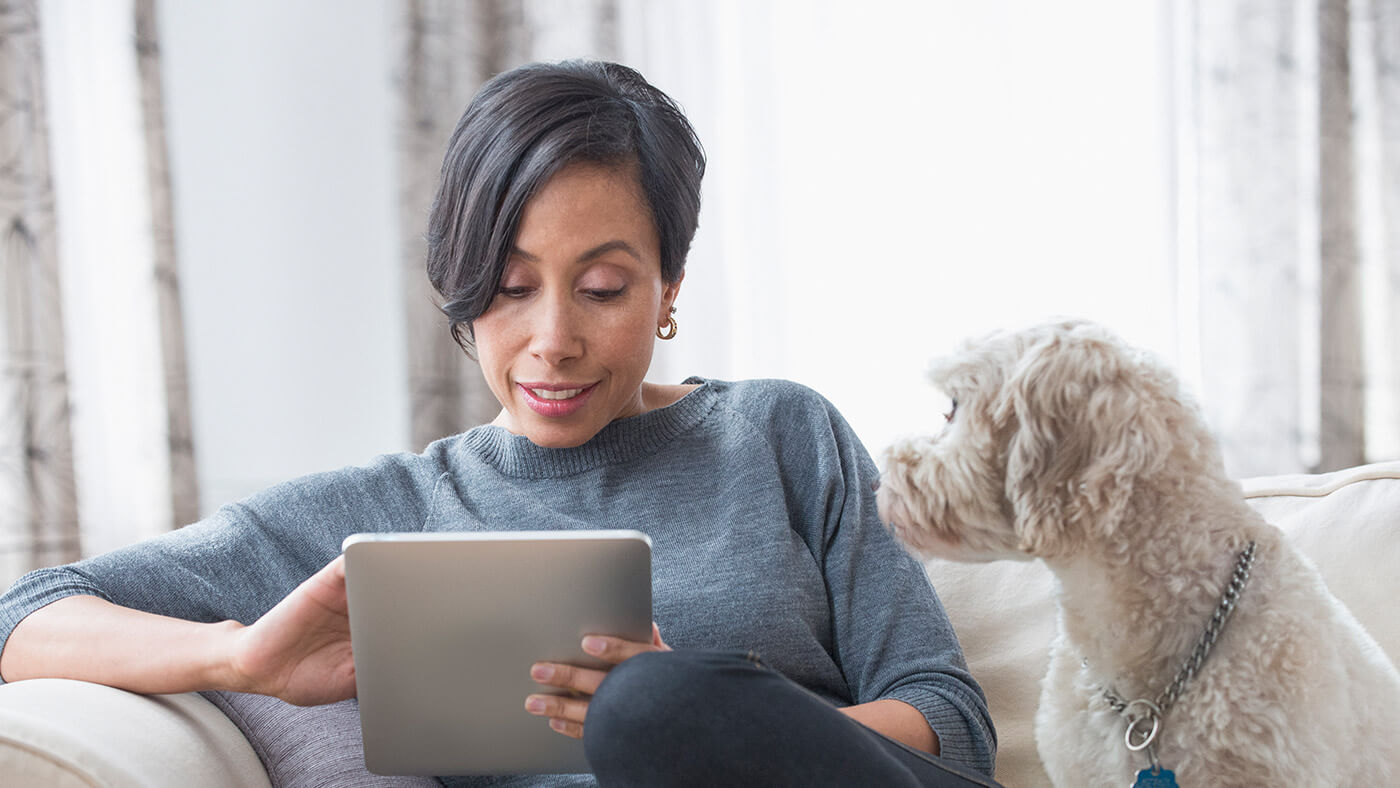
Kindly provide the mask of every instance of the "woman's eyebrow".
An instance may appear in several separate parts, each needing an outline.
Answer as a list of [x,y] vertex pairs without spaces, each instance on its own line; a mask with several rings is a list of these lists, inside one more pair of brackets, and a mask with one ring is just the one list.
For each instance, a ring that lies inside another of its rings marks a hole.
[[576,262],[586,262],[614,250],[620,250],[628,254],[640,262],[642,259],[640,253],[630,244],[623,240],[619,239],[606,242],[595,247],[580,255]]
[[[641,262],[642,258],[639,252],[630,244],[623,240],[619,239],[603,243],[586,251],[577,258],[575,262],[580,263],[589,261],[614,250],[621,250]],[[521,258],[529,262],[536,263],[540,261],[539,257],[523,250],[518,247],[512,247],[510,254]]]

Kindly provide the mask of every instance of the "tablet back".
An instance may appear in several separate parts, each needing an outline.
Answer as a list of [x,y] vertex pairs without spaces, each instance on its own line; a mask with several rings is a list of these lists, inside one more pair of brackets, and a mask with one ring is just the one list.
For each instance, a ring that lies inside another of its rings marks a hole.
[[529,677],[529,667],[537,660],[606,667],[581,651],[580,641],[585,634],[610,634],[647,642],[652,634],[650,539],[636,531],[560,531],[429,534],[358,534],[345,540],[347,591],[358,697],[367,769],[378,774],[437,775],[589,772],[581,742],[551,731],[546,720],[523,711],[526,695],[546,691]]

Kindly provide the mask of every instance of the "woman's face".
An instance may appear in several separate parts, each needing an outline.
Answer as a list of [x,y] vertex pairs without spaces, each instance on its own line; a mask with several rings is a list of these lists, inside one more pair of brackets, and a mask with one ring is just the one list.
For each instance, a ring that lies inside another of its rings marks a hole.
[[665,323],[681,282],[666,284],[661,277],[659,238],[633,169],[577,163],[560,171],[525,205],[514,246],[494,301],[473,325],[478,357],[487,382],[504,409],[493,423],[545,447],[574,447],[587,441],[613,420],[643,413],[642,382],[649,367],[657,328]]

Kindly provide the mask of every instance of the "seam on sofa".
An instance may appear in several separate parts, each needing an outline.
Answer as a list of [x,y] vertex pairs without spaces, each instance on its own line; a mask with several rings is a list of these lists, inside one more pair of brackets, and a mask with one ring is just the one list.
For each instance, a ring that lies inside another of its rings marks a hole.
[[69,760],[57,758],[50,752],[9,736],[0,735],[0,743],[12,746],[36,756],[72,774],[94,788],[102,788],[102,783],[94,776],[90,774],[78,764]]
[[1273,497],[1325,497],[1355,483],[1368,481],[1400,479],[1400,471],[1392,468],[1382,469],[1360,469],[1357,473],[1346,475],[1328,484],[1315,487],[1271,487],[1246,491],[1243,496],[1247,499]]

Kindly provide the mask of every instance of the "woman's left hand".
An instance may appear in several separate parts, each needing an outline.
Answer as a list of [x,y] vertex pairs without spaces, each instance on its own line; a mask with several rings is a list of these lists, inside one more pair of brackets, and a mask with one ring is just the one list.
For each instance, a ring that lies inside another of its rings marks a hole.
[[[531,676],[538,684],[570,691],[574,696],[534,694],[527,697],[525,705],[529,713],[549,718],[550,727],[558,733],[578,739],[583,737],[584,724],[590,699],[607,675],[607,670],[590,669],[558,663],[535,663],[531,668]],[[584,652],[615,665],[643,652],[672,650],[662,641],[658,626],[653,622],[651,643],[630,641],[615,637],[590,635],[582,640]]]

